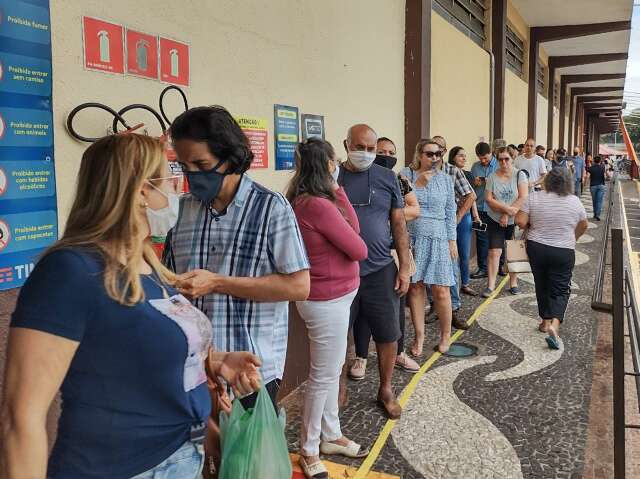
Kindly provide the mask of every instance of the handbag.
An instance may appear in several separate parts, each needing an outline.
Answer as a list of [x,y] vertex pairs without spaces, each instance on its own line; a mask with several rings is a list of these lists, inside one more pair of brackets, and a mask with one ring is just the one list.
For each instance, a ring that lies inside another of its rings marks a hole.
[[526,231],[524,231],[520,239],[506,240],[506,264],[509,273],[526,273],[531,272],[531,268],[526,250]]
[[[414,257],[412,253],[411,249],[409,249],[409,274],[410,276],[414,276],[417,272],[417,268]],[[399,271],[400,264],[399,266],[399,260],[396,249],[391,249],[390,253]]]

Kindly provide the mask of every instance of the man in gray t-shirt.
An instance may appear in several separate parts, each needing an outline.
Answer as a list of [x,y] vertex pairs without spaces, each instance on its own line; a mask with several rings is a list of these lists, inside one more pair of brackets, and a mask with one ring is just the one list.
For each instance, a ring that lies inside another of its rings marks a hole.
[[519,170],[526,170],[529,175],[529,183],[531,188],[541,184],[546,173],[546,166],[543,158],[535,154],[535,139],[529,137],[524,145],[524,150],[523,154],[517,157],[514,163],[515,168]]
[[[390,419],[399,419],[402,409],[396,398],[392,385],[392,377],[397,355],[397,342],[401,333],[398,319],[400,298],[407,293],[410,281],[409,268],[410,264],[409,241],[403,208],[404,201],[394,172],[374,163],[377,146],[377,134],[369,125],[359,124],[350,128],[344,144],[347,154],[347,160],[342,166],[338,178],[338,184],[343,187],[358,217],[361,237],[368,247],[368,258],[360,262],[360,286],[351,306],[351,322],[353,327],[354,337],[371,333],[377,348],[380,377],[377,401]],[[349,372],[352,379],[359,380],[364,378],[367,358],[356,358]],[[393,241],[399,260],[399,270],[390,253]]]

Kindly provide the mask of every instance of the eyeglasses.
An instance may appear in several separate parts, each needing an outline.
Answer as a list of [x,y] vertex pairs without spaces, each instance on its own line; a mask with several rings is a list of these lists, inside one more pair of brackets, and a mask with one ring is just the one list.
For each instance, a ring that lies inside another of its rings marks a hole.
[[511,158],[510,157],[506,158],[508,157],[502,157],[500,158],[501,157],[497,158],[498,162],[507,162],[511,160]]
[[422,154],[423,155],[430,159],[435,157],[440,158],[442,157],[442,151],[438,151],[434,152],[430,151],[423,151]]
[[182,195],[184,190],[184,175],[174,175],[172,176],[157,178],[148,179],[147,182],[153,187],[159,191],[167,194],[174,193],[178,195]]

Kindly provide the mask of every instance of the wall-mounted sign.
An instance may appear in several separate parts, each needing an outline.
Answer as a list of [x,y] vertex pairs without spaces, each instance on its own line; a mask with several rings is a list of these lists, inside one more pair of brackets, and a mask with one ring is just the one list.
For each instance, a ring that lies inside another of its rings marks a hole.
[[268,168],[268,137],[267,120],[248,116],[241,116],[235,118],[242,129],[249,142],[250,148],[254,155],[254,159],[251,165],[251,169],[263,169]]
[[294,160],[295,148],[299,140],[299,116],[297,107],[281,105],[276,104],[274,107],[274,126],[275,148],[275,170],[289,170],[294,168]]
[[302,139],[305,140],[309,138],[315,137],[325,139],[324,116],[319,115],[307,114],[301,114],[301,121]]
[[86,69],[95,70],[118,74],[124,73],[124,57],[123,28],[122,26],[97,19],[88,17],[83,17],[83,30],[84,64]]
[[158,79],[158,37],[128,29],[127,28],[125,36],[126,42],[127,73],[133,75],[139,76],[151,79]]
[[27,2],[16,0],[0,0],[0,44],[2,48],[0,55],[0,291],[22,286],[40,254],[57,239],[57,215],[51,99],[51,56],[49,6],[49,0],[31,0]]
[[159,38],[160,59],[160,80],[167,83],[184,86],[188,86],[190,79],[190,70],[189,45],[162,37]]

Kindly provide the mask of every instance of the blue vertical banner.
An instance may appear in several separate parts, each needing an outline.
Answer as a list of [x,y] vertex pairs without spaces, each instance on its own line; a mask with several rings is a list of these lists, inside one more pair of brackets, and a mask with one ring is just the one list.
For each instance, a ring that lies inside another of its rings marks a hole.
[[49,0],[0,0],[0,291],[22,286],[41,253],[57,239],[57,213],[54,156],[52,102],[52,62]]
[[275,104],[274,109],[275,165],[275,170],[290,170],[294,168],[294,158],[295,148],[299,140],[299,112],[297,107],[281,105]]

